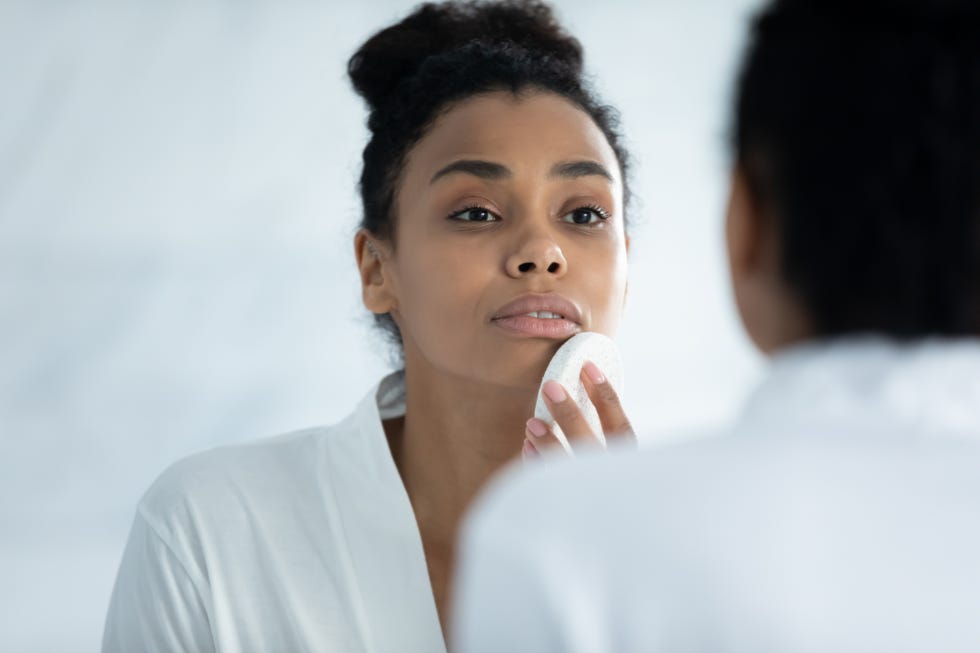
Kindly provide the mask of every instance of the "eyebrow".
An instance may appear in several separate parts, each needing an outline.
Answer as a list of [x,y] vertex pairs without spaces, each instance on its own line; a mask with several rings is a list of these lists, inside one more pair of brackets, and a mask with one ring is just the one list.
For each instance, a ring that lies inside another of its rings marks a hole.
[[[466,159],[453,162],[442,168],[434,174],[430,181],[430,185],[445,176],[458,173],[469,174],[486,180],[498,180],[510,178],[513,174],[510,169],[501,164],[483,160],[474,160]],[[570,179],[591,176],[598,176],[602,177],[610,182],[614,181],[610,172],[602,165],[593,161],[583,160],[559,163],[553,166],[549,173],[549,177]]]
[[430,181],[430,184],[447,175],[457,173],[463,173],[472,175],[483,179],[492,180],[498,180],[512,177],[512,172],[506,167],[500,164],[482,160],[458,160],[444,167],[437,171]]
[[611,174],[605,167],[598,163],[593,161],[584,160],[556,164],[550,171],[549,176],[553,177],[568,178],[576,178],[588,176],[600,176],[613,183],[613,178]]

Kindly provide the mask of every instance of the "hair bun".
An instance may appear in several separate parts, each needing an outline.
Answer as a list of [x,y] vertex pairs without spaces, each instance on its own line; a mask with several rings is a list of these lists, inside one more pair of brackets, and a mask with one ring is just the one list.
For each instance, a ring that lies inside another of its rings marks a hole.
[[511,43],[533,52],[539,52],[561,61],[580,77],[583,63],[581,44],[561,28],[548,5],[535,0],[529,1],[506,0],[502,2],[463,2],[425,3],[400,22],[377,33],[361,46],[348,62],[348,74],[356,90],[374,110],[388,100],[401,82],[414,74],[427,59],[457,49],[468,43]]

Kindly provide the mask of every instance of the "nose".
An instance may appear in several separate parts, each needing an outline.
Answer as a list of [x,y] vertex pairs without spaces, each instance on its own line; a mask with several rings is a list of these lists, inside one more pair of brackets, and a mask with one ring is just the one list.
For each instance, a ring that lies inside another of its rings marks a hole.
[[505,265],[507,274],[513,278],[520,278],[529,274],[540,272],[559,277],[563,276],[567,268],[567,262],[559,245],[551,238],[540,236],[522,241],[519,247],[508,257]]

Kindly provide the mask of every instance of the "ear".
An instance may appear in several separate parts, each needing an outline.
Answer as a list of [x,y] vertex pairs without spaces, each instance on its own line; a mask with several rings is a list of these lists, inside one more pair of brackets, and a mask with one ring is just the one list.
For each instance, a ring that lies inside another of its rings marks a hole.
[[354,250],[361,281],[363,305],[371,312],[377,314],[390,313],[397,305],[392,276],[388,266],[390,255],[390,247],[364,229],[360,229],[354,237]]
[[762,216],[758,212],[757,206],[751,194],[746,177],[739,166],[732,171],[731,184],[726,219],[726,243],[732,282],[735,286],[756,274],[761,263],[764,235],[761,223]]
[[736,168],[732,174],[731,189],[726,222],[726,237],[733,294],[742,322],[749,337],[762,352],[768,354],[792,343],[802,341],[812,336],[813,332],[808,314],[784,281],[781,269],[781,246],[774,216],[765,212],[769,209],[752,194],[743,170]]
[[755,213],[755,207],[744,172],[737,166],[732,172],[725,230],[729,267],[730,282],[734,300],[739,316],[747,334],[760,350],[766,351],[770,344],[770,328],[773,316],[769,288],[760,268],[761,230],[759,217]]

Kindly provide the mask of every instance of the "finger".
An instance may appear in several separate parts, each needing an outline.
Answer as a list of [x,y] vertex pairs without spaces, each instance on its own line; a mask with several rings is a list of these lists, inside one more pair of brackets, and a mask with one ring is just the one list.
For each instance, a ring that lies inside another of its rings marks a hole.
[[578,406],[571,398],[565,388],[561,384],[549,379],[543,386],[543,394],[547,408],[564,434],[570,446],[575,447],[599,442],[599,438],[593,432]]
[[597,412],[603,432],[607,438],[624,438],[636,440],[636,436],[615,389],[595,363],[591,361],[586,361],[581,372],[581,378],[587,393]]
[[540,456],[540,454],[535,448],[529,439],[525,438],[524,442],[521,455],[524,462],[528,462]]
[[530,418],[526,424],[526,440],[536,453],[543,453],[556,448],[563,449],[561,442],[546,422],[536,418]]

